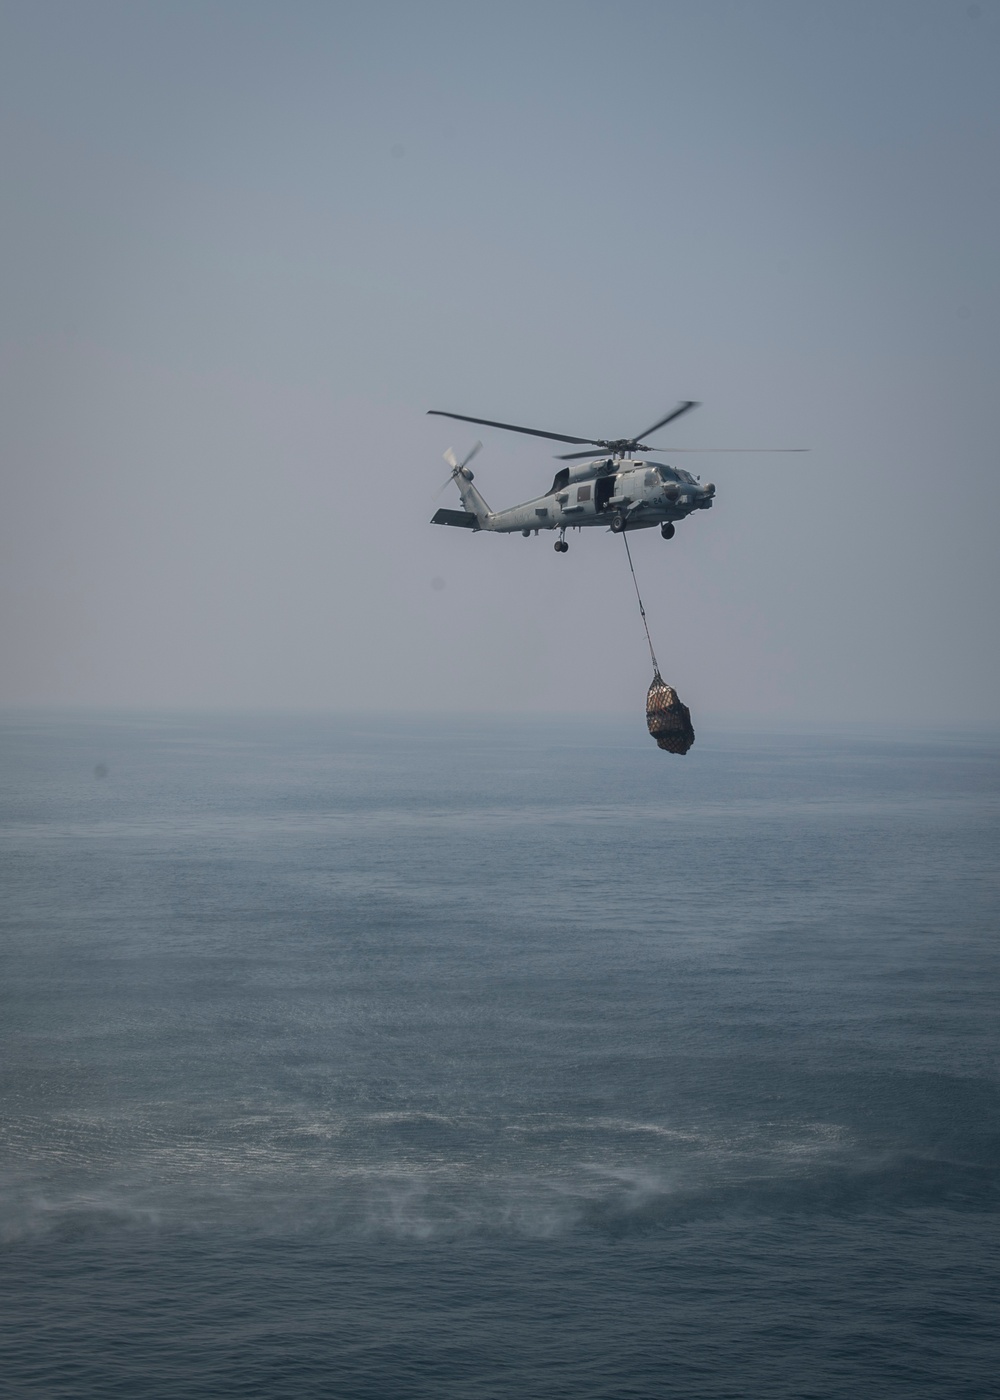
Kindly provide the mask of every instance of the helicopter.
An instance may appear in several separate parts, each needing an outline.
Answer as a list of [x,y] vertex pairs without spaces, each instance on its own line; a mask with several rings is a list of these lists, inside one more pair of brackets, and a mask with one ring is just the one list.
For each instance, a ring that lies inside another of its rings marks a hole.
[[[716,491],[714,483],[704,483],[683,469],[652,462],[635,454],[651,452],[661,455],[669,449],[648,446],[642,441],[698,406],[698,401],[685,400],[636,437],[602,440],[572,436],[432,409],[428,414],[596,449],[560,454],[556,460],[580,463],[556,471],[551,487],[543,496],[498,512],[491,510],[473,483],[474,476],[467,466],[483,445],[478,441],[460,463],[450,447],[443,457],[452,470],[441,491],[454,481],[461,498],[463,510],[438,509],[430,523],[462,528],[537,536],[540,530],[558,530],[555,551],[564,555],[569,547],[564,535],[568,529],[602,526],[616,534],[659,525],[662,538],[668,540],[675,536],[675,523],[697,511],[712,508]],[[673,448],[670,452],[707,452],[806,451],[800,448],[750,449]]]

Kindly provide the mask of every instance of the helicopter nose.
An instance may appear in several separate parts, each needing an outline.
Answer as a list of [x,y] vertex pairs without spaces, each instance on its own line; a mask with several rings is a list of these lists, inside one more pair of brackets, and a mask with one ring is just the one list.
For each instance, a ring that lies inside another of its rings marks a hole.
[[716,487],[714,483],[709,482],[704,484],[702,488],[704,494],[709,497],[714,497],[716,491]]

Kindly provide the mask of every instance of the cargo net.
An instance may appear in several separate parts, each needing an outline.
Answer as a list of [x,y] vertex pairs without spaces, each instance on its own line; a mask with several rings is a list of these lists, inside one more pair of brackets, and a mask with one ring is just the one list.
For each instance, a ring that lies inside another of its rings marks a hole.
[[688,707],[681,702],[675,690],[663,681],[657,669],[647,694],[646,713],[648,730],[660,749],[679,755],[686,754],[693,744],[695,737]]
[[694,743],[695,737],[689,710],[680,700],[675,690],[662,679],[650,637],[645,611],[639,590],[626,534],[622,531],[623,538],[652,662],[654,675],[647,694],[646,708],[647,728],[660,749],[679,755],[685,755]]

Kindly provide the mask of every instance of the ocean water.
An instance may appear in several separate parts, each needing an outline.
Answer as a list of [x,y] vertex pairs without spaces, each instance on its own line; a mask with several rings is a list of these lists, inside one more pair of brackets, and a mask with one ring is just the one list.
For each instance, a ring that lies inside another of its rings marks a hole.
[[1000,743],[995,737],[701,733],[687,758],[665,756],[630,722],[16,715],[2,722],[3,1115],[0,1190],[0,1392],[15,1397],[539,1397],[790,1397],[985,1397],[998,1391],[998,838]]

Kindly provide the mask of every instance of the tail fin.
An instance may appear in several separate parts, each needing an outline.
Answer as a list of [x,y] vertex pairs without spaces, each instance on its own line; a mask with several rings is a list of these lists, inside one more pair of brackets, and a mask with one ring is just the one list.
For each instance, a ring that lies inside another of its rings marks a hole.
[[[489,530],[490,508],[473,484],[473,474],[467,465],[483,445],[478,441],[460,463],[450,447],[444,455],[444,460],[452,469],[451,478],[458,488],[465,512],[475,518],[477,528]],[[446,523],[435,518],[434,523]]]
[[490,508],[471,481],[471,472],[467,475],[463,472],[456,480],[464,509],[469,514],[475,517],[478,528],[489,529],[488,521],[491,514]]

